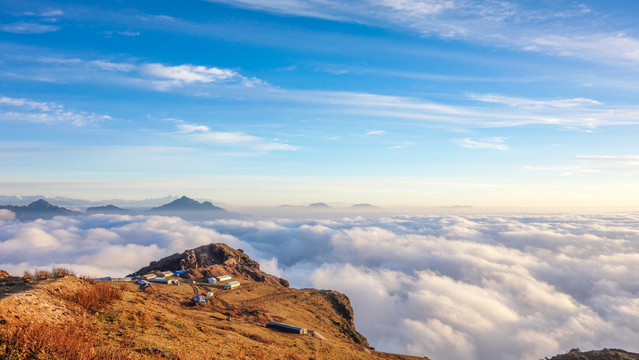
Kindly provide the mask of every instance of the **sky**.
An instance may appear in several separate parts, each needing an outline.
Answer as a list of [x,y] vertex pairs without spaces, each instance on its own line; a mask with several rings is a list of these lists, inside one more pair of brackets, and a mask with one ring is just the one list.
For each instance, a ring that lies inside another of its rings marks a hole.
[[619,209],[636,208],[639,201],[638,169],[639,91],[639,3],[631,0],[597,1],[335,0],[97,1],[48,1],[26,0],[0,2],[0,194],[62,196],[95,200],[112,198],[139,199],[182,194],[241,206],[269,206],[318,202],[371,203],[380,206],[450,206]]

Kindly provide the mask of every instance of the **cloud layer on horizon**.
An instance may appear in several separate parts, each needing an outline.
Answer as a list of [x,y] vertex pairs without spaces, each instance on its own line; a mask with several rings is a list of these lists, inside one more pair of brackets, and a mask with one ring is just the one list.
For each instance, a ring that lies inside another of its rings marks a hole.
[[504,358],[537,359],[578,347],[583,349],[617,347],[638,352],[635,341],[639,333],[639,250],[639,216],[627,215],[470,216],[355,218],[333,220],[229,219],[195,223],[169,217],[100,215],[95,216],[21,222],[11,221],[9,216],[0,217],[0,267],[16,274],[28,268],[62,265],[83,273],[117,275],[126,273],[164,256],[211,242],[222,242],[245,249],[248,254],[261,262],[264,270],[289,279],[294,287],[330,288],[347,293],[353,304],[358,329],[379,350],[414,354],[439,359],[483,359]]

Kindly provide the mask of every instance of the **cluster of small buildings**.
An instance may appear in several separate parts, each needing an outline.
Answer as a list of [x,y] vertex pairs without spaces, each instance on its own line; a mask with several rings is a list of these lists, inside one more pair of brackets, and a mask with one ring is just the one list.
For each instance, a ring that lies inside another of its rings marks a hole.
[[[141,275],[137,275],[120,278],[104,277],[93,279],[99,281],[126,282],[132,282],[138,285],[143,289],[151,286],[151,283],[156,283],[174,285],[179,285],[180,283],[176,277],[185,275],[190,271],[188,270],[181,270],[173,272],[169,271],[156,271]],[[224,286],[224,289],[234,289],[240,285],[240,281],[230,281],[233,278],[229,275],[221,275],[207,278],[207,283],[214,284],[221,282],[228,281]]]
[[[169,284],[178,285],[180,284],[178,279],[171,279],[171,277],[181,276],[188,273],[190,270],[181,270],[174,272],[169,271],[146,273],[148,274],[119,278],[103,277],[94,280],[120,282],[126,281],[135,283],[143,290],[151,286],[151,283]],[[273,322],[269,322],[264,327],[282,332],[300,334],[307,334],[307,329],[287,324]],[[216,284],[220,282],[229,281],[223,285],[225,290],[233,289],[240,286],[240,282],[235,280],[233,282],[231,275],[221,275],[219,276],[213,276],[206,279],[209,284]],[[192,298],[193,303],[206,304],[205,296],[201,295],[197,295]],[[215,292],[207,292],[206,296],[210,297],[214,296]]]

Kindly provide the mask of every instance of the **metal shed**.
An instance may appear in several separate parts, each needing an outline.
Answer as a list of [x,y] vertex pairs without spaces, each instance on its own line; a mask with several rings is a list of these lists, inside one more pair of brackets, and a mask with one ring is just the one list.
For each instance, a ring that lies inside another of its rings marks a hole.
[[307,329],[287,324],[280,323],[274,322],[270,322],[266,324],[266,327],[277,331],[289,333],[302,334],[307,334]]
[[232,289],[240,286],[240,285],[239,281],[233,281],[226,283],[224,286],[225,289]]

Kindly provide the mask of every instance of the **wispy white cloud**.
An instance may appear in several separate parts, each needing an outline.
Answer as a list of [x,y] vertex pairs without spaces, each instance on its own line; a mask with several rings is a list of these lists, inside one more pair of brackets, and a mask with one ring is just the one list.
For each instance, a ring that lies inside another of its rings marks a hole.
[[624,156],[620,156],[598,155],[579,155],[575,158],[582,160],[591,160],[595,161],[608,162],[628,164],[639,164],[639,156],[634,155]]
[[613,33],[599,33],[584,35],[574,35],[570,36],[556,35],[549,35],[531,38],[528,45],[524,46],[524,50],[535,51],[544,51],[563,56],[572,56],[590,59],[596,59],[601,58],[614,61],[628,61],[636,64],[639,60],[639,39],[622,32],[615,32]]
[[24,15],[31,16],[45,17],[49,17],[64,16],[65,14],[63,10],[59,9],[52,9],[48,10],[45,10],[37,12],[25,12]]
[[557,173],[562,176],[584,176],[590,173],[597,173],[601,171],[601,170],[583,166],[572,165],[574,166],[549,166],[545,167],[539,166],[526,166],[522,169],[529,171],[533,171],[550,172]]
[[547,109],[551,108],[558,109],[575,108],[596,105],[603,105],[602,103],[595,100],[584,98],[559,99],[551,100],[540,100],[517,97],[511,97],[493,94],[484,94],[482,95],[471,95],[470,98],[482,102],[503,104],[524,109]]
[[163,66],[165,65],[154,63],[156,64],[147,64],[145,67],[146,72],[154,76],[174,80],[183,83],[202,82],[207,83],[228,80],[237,77],[238,73],[229,69],[223,69],[215,67],[195,66],[190,64],[174,66]]
[[[476,2],[460,0],[384,0],[380,1],[356,0],[347,3],[329,0],[313,0],[309,1],[295,0],[266,1],[261,0],[208,0],[263,11],[331,20],[352,22],[384,27],[397,27],[409,29],[425,36],[453,38],[528,51],[537,51],[556,56],[569,56],[614,62],[625,61],[636,65],[639,55],[636,50],[639,40],[617,28],[613,18],[593,12],[586,5],[561,2],[549,8],[537,9],[520,2],[504,1],[488,1]],[[590,25],[575,26],[575,22]]]
[[140,35],[140,32],[138,31],[112,31],[108,30],[110,31],[104,31],[103,33],[108,36],[111,36],[115,34],[128,37],[135,37]]
[[248,143],[258,141],[260,138],[239,132],[229,132],[211,131],[210,127],[205,125],[187,123],[181,120],[173,119],[167,119],[165,120],[173,122],[179,131],[180,134],[187,134],[191,140],[208,143],[228,144],[241,143]]
[[241,132],[211,131],[210,127],[205,125],[187,123],[181,120],[171,119],[166,120],[174,122],[180,134],[186,134],[190,140],[198,142],[215,144],[238,145],[245,145],[254,150],[267,152],[272,151],[294,151],[298,149],[297,147],[292,145],[275,141],[268,143],[262,138]]
[[22,98],[0,97],[0,121],[44,123],[48,124],[67,123],[77,126],[83,126],[112,118],[107,115],[100,115],[93,113],[68,110],[61,105],[51,102],[39,102]]
[[266,144],[257,146],[258,150],[263,151],[295,151],[299,149],[297,148],[299,147],[288,144],[276,142]]
[[186,64],[173,66],[156,63],[138,63],[133,61],[108,59],[84,59],[69,57],[39,55],[31,60],[37,64],[34,72],[25,72],[21,75],[41,81],[58,82],[75,82],[100,81],[110,84],[116,83],[125,86],[142,87],[160,91],[181,91],[189,95],[199,97],[226,97],[236,99],[250,99],[254,101],[276,101],[315,106],[322,106],[322,110],[342,114],[356,114],[393,119],[401,119],[454,124],[477,127],[507,127],[538,124],[555,126],[580,131],[590,131],[601,126],[639,124],[639,107],[632,105],[611,105],[592,98],[581,97],[541,99],[499,94],[470,94],[460,102],[437,102],[426,98],[348,91],[288,89],[271,86],[260,79],[245,76],[234,69]]
[[414,143],[412,142],[405,142],[405,143],[397,145],[391,146],[388,148],[393,150],[400,149],[408,148],[414,145]]
[[177,22],[181,19],[171,16],[165,15],[141,15],[137,17],[137,18],[143,21],[167,22]]
[[175,87],[180,87],[186,84],[201,83],[224,83],[231,82],[240,83],[245,86],[252,87],[265,84],[261,79],[244,77],[234,70],[214,67],[199,66],[188,64],[173,66],[167,66],[155,63],[143,65],[144,71],[148,74],[154,77],[167,80],[162,80],[154,81],[155,87],[161,90],[166,90]]
[[135,69],[135,65],[126,63],[117,63],[108,61],[100,60],[95,60],[90,62],[93,65],[103,70],[110,71],[116,71],[127,72],[131,71]]
[[197,141],[215,143],[229,144],[240,143],[254,142],[260,139],[254,136],[239,132],[228,132],[210,131],[206,131],[193,133],[190,138]]
[[180,122],[176,124],[176,125],[179,130],[184,133],[203,132],[209,132],[210,128],[207,126],[203,125],[189,124],[181,122]]
[[25,34],[37,34],[53,32],[57,31],[61,29],[59,26],[29,22],[16,22],[18,23],[6,24],[1,27],[2,31],[14,33]]
[[505,151],[510,149],[506,143],[505,145],[506,138],[500,137],[493,137],[489,138],[482,138],[478,140],[473,140],[472,138],[458,139],[454,141],[461,147],[472,149],[489,149],[500,150]]
[[385,135],[386,133],[386,131],[382,130],[371,130],[367,132],[366,131],[366,135]]

